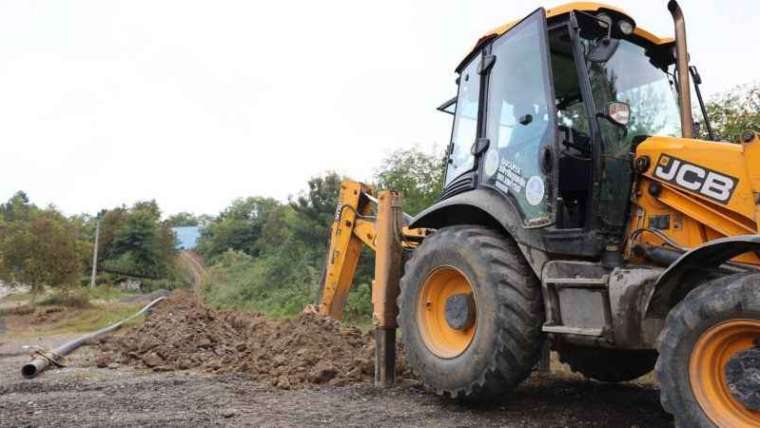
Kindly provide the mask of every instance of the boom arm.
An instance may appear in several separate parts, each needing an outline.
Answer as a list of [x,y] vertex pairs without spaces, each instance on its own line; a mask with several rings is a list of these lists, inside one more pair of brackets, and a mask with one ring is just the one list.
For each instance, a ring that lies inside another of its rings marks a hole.
[[[377,252],[376,279],[384,284],[389,280],[386,274],[377,274],[386,268],[385,264],[392,262],[395,251],[400,256],[402,250],[415,248],[425,235],[425,229],[408,229],[406,225],[410,217],[401,211],[400,196],[394,192],[380,192],[379,199],[375,197],[374,189],[365,184],[345,179],[341,184],[338,206],[331,232],[331,236],[318,304],[318,313],[341,320],[346,300],[351,287],[358,263],[362,244]],[[383,303],[382,293],[373,291],[373,303]],[[375,317],[386,318],[384,310],[382,314],[375,310]],[[394,229],[398,235],[395,237],[386,234],[393,234]]]

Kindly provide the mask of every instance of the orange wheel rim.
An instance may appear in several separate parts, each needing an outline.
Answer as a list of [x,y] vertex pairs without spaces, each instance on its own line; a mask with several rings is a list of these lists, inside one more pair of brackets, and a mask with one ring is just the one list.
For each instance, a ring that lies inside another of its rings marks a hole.
[[[467,277],[459,269],[448,266],[438,268],[431,273],[425,281],[421,290],[417,314],[418,323],[423,341],[430,351],[442,358],[453,358],[461,354],[467,349],[475,334],[477,322],[473,322],[469,327],[459,330],[451,327],[446,319],[446,303],[452,296],[471,293],[474,291]],[[477,307],[474,311],[477,315]]]
[[726,382],[725,369],[726,365],[734,355],[755,346],[755,342],[760,336],[760,320],[748,319],[736,319],[722,322],[706,330],[700,337],[694,347],[690,358],[689,373],[692,390],[699,404],[709,418],[717,425],[721,427],[737,427],[760,426],[760,412],[751,410],[746,407],[734,398]]

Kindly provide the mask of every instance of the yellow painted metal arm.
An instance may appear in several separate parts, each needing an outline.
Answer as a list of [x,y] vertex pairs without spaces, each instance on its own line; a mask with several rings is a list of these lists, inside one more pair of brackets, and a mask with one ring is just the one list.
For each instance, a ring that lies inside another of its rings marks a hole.
[[[363,244],[375,251],[378,240],[377,219],[377,211],[373,205],[374,191],[370,186],[350,180],[344,180],[341,184],[338,207],[332,228],[329,248],[318,305],[318,313],[342,320],[344,306],[353,282]],[[424,238],[426,231],[422,229],[409,229],[404,226],[401,233],[402,237],[401,242],[402,248],[414,248]]]
[[[368,216],[371,209],[367,200],[362,195],[366,193],[371,193],[372,189],[360,183],[346,180],[341,183],[338,207],[331,231],[331,236],[325,270],[321,286],[321,292],[318,310],[320,314],[330,316],[336,319],[342,319],[345,304],[356,270],[362,245],[362,237],[371,241],[370,236],[374,235],[374,229],[369,229],[367,221],[362,221],[362,226],[357,228],[357,223],[361,216]],[[357,236],[354,231],[362,231],[361,235]]]

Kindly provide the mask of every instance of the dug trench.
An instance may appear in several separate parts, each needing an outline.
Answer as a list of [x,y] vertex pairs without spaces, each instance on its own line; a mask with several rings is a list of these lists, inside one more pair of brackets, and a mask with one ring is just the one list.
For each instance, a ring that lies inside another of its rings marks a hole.
[[[65,368],[52,368],[33,380],[23,380],[18,371],[28,357],[22,349],[32,338],[0,333],[0,427],[11,426],[378,426],[576,427],[672,427],[672,419],[660,408],[657,388],[648,380],[618,384],[592,382],[570,372],[554,358],[551,373],[535,373],[504,400],[476,406],[439,397],[425,390],[405,366],[400,348],[398,385],[390,388],[373,387],[373,345],[370,334],[318,316],[305,315],[289,320],[272,320],[260,315],[207,308],[190,292],[175,292],[168,300],[160,303],[142,325],[128,328],[111,337],[85,347],[70,355]],[[33,340],[44,348],[71,338],[42,335]]]

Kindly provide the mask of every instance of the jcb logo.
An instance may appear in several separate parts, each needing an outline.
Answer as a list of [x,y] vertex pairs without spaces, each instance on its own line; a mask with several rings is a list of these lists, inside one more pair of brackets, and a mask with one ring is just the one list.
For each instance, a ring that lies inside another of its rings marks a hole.
[[663,154],[660,158],[657,166],[655,170],[655,176],[680,187],[692,191],[697,192],[711,199],[721,203],[726,204],[730,199],[738,181],[737,179],[702,167],[668,155]]

